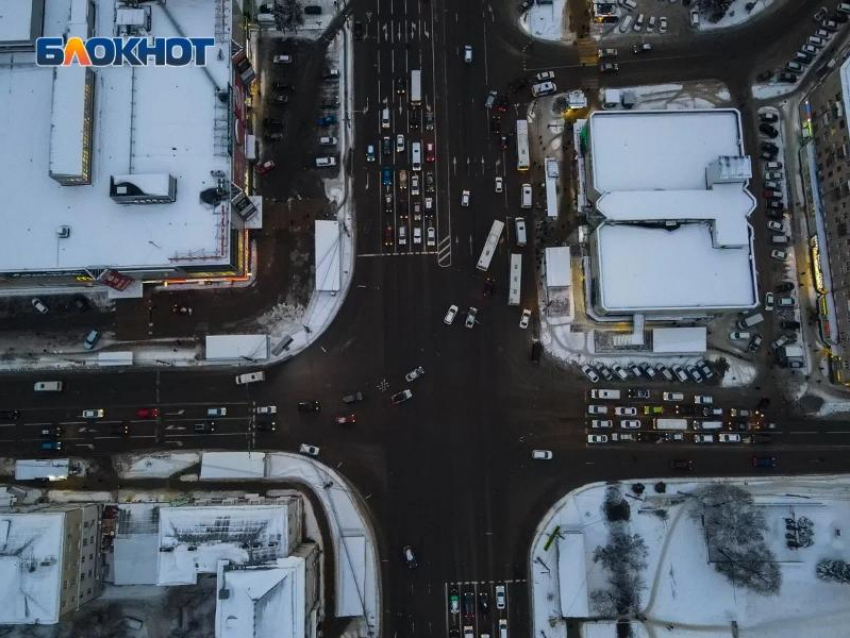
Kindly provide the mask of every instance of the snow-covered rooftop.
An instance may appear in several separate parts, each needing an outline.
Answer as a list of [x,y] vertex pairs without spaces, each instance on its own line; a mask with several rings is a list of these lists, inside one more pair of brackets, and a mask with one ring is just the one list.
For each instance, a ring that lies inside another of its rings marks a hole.
[[239,565],[251,562],[265,562],[287,556],[290,550],[289,507],[285,504],[268,505],[200,506],[160,508],[158,585],[195,584],[197,573],[215,573],[218,560],[224,560]]
[[328,291],[335,292],[339,290],[341,285],[340,252],[340,231],[338,222],[325,220],[315,220],[315,286],[317,291]]
[[266,566],[230,568],[224,567],[219,571],[217,590],[228,594],[218,596],[216,608],[216,638],[264,638],[271,635],[280,638],[302,638],[305,634],[305,560],[299,556],[277,559],[276,564]]
[[[0,43],[5,42],[25,41],[31,37],[31,26],[35,7],[32,0],[0,0]],[[42,0],[36,4],[44,4]]]
[[207,335],[205,341],[206,360],[228,360],[255,361],[268,359],[269,353],[269,340],[268,335],[262,334],[254,335]]
[[560,247],[546,247],[545,252],[546,274],[546,285],[550,288],[558,288],[570,286],[572,282],[570,254],[570,248],[565,246]]
[[606,224],[598,228],[593,237],[597,243],[597,253],[602,262],[598,269],[600,302],[609,311],[633,312],[642,309],[664,310],[730,308],[750,308],[758,302],[754,268],[749,249],[715,249],[712,244],[710,224],[706,223],[688,223],[674,229],[654,228],[620,224]]
[[[165,4],[149,3],[153,36],[217,36],[218,46],[208,51],[206,67],[113,67],[95,69],[91,185],[63,186],[49,177],[50,158],[75,158],[71,142],[79,147],[81,82],[73,81],[77,97],[65,97],[54,105],[54,92],[84,70],[69,66],[55,69],[35,67],[33,53],[0,54],[0,115],[4,141],[0,146],[0,174],[14,177],[15,188],[4,189],[4,205],[0,214],[5,231],[0,239],[0,270],[13,272],[115,267],[144,270],[224,264],[230,261],[230,220],[229,197],[216,207],[200,202],[200,192],[224,184],[230,190],[230,158],[227,153],[228,103],[219,99],[219,91],[228,88],[230,68],[230,20],[217,18],[220,1],[182,0]],[[121,205],[109,198],[109,184],[111,175],[140,174],[173,175],[177,181],[177,199],[173,204]],[[80,20],[76,0],[52,0],[45,6],[44,35],[59,36],[75,29],[68,25]],[[115,0],[96,0],[94,35],[112,36],[114,32]],[[70,238],[58,238],[55,230],[62,225],[71,226]],[[58,123],[63,136],[50,134]],[[0,27],[10,29],[5,20],[0,18]],[[3,2],[1,12],[11,3]]]
[[63,459],[18,459],[15,463],[15,480],[35,480],[39,479],[58,480],[62,480],[68,478],[70,460],[67,458]]
[[688,327],[654,328],[652,332],[652,345],[654,353],[704,353],[707,349],[707,327]]
[[557,543],[561,614],[565,618],[584,618],[589,616],[587,580],[585,560],[586,553],[584,536],[581,531],[565,531],[558,538]]
[[64,512],[11,513],[3,512],[0,516],[0,599],[3,603],[0,607],[0,624],[50,624],[58,622],[59,616],[64,530]]

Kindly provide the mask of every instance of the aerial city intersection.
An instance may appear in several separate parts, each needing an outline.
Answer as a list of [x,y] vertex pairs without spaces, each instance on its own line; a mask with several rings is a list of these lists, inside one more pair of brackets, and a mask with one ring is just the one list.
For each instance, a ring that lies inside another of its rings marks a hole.
[[2,636],[52,638],[454,638],[845,637],[850,619],[850,372],[850,135],[850,3],[780,0],[0,0],[0,160],[6,221],[0,244],[0,563]]

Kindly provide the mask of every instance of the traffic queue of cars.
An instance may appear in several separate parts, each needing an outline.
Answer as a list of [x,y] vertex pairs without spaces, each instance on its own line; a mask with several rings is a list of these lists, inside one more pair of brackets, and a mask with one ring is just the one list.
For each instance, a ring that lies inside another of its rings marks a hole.
[[[450,588],[448,598],[449,624],[449,638],[508,638],[509,620],[507,616],[508,601],[506,584],[482,584],[465,584],[459,589],[456,585]],[[409,568],[415,567],[408,559],[406,553],[409,547],[405,547],[405,560]]]

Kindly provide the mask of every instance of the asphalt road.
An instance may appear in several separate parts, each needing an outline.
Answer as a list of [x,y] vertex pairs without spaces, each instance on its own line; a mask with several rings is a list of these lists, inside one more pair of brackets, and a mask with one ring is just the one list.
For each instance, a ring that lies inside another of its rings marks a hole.
[[[752,407],[762,395],[773,400],[766,417],[780,425],[773,443],[764,446],[667,444],[586,445],[586,379],[545,359],[539,366],[530,363],[531,334],[518,328],[519,308],[506,306],[506,281],[497,277],[493,296],[483,296],[484,276],[474,266],[492,220],[510,221],[519,211],[520,183],[512,140],[504,152],[490,129],[483,101],[490,87],[502,91],[526,69],[554,69],[559,87],[599,84],[596,67],[582,67],[576,50],[540,43],[524,52],[528,38],[514,27],[515,3],[367,0],[354,3],[354,19],[365,23],[365,40],[355,43],[356,128],[353,173],[358,224],[358,258],[349,297],[332,327],[306,352],[269,372],[266,384],[237,388],[232,371],[192,372],[173,371],[7,377],[0,387],[0,407],[21,409],[20,418],[0,420],[0,443],[19,456],[40,453],[43,428],[63,427],[63,453],[97,457],[120,451],[176,449],[296,449],[301,442],[321,446],[320,459],[347,475],[368,499],[378,532],[383,567],[385,636],[445,636],[457,620],[446,608],[450,590],[490,594],[490,610],[471,619],[478,632],[494,632],[497,617],[509,619],[511,636],[529,636],[526,556],[532,532],[547,508],[567,491],[590,481],[668,476],[673,458],[694,458],[694,475],[748,475],[753,452],[776,455],[780,471],[792,473],[847,471],[848,423],[799,420],[767,379],[762,389],[703,389],[722,407]],[[675,40],[603,79],[606,86],[715,77],[726,82],[751,122],[755,117],[744,89],[755,74],[795,49],[809,28],[811,6],[789,3],[745,30],[698,38],[698,44]],[[428,196],[423,182],[419,196],[398,187],[398,170],[410,170],[409,149],[413,139],[435,144],[436,161],[422,167],[435,175],[435,214],[414,220],[414,205]],[[396,84],[417,68],[423,71],[423,102],[417,111]],[[277,404],[275,432],[250,433],[253,406]],[[523,307],[535,307],[531,248],[524,250]],[[505,273],[515,237],[509,232],[493,261],[490,272]],[[63,378],[67,391],[54,395],[32,393],[33,381]],[[412,244],[415,225],[436,228],[437,246]],[[215,431],[195,431],[209,407],[227,407],[227,416],[215,417]],[[381,137],[405,135],[405,151],[381,155]],[[387,209],[379,172],[384,165],[393,168],[392,205]],[[409,571],[402,561],[401,548],[409,543],[416,551],[420,567]],[[321,400],[321,413],[302,416],[295,407],[300,400]],[[507,584],[507,609],[494,610],[495,585]],[[341,396],[360,389],[367,399],[354,407],[342,405]],[[410,386],[413,400],[392,406],[389,395]],[[452,327],[443,324],[444,311],[454,302],[462,310]],[[531,461],[531,449],[552,449],[553,461]],[[462,325],[469,305],[480,309],[474,329]],[[158,406],[158,419],[138,419],[137,408]],[[504,131],[512,130],[517,112],[512,106],[502,115]],[[331,417],[354,412],[356,425],[337,426]],[[403,375],[421,364],[426,372],[422,378],[407,384]],[[87,408],[104,408],[104,417],[92,421],[80,417]],[[380,125],[385,103],[393,116],[389,130]],[[473,64],[462,63],[464,45],[473,47]],[[505,192],[495,193],[494,176],[505,176]],[[461,190],[471,190],[471,206],[460,207]],[[407,225],[407,245],[398,245],[399,225]],[[365,148],[375,145],[377,161],[367,162]],[[424,125],[427,111],[435,113],[433,130]],[[292,122],[310,117],[297,106]],[[658,393],[666,387],[658,383],[640,383]],[[321,74],[319,62],[303,72]],[[517,94],[511,102],[526,101],[531,95]],[[294,171],[300,157],[284,168]]]

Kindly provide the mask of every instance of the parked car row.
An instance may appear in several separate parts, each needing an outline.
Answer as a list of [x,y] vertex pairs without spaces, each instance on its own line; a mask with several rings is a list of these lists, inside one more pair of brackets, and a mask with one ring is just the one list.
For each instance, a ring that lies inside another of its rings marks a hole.
[[805,71],[805,67],[809,66],[827,45],[843,23],[847,22],[850,17],[850,6],[846,3],[839,3],[836,12],[828,16],[824,6],[813,15],[817,26],[815,30],[796,53],[794,59],[787,62],[778,76],[778,81],[786,83],[796,83]]
[[598,383],[602,378],[606,381],[628,381],[634,379],[646,379],[652,381],[659,381],[688,383],[689,382],[700,383],[711,380],[716,376],[711,364],[703,359],[691,364],[674,364],[669,367],[662,363],[653,365],[647,362],[637,363],[629,363],[624,366],[617,363],[607,365],[600,363],[582,365],[581,370],[592,383]]

